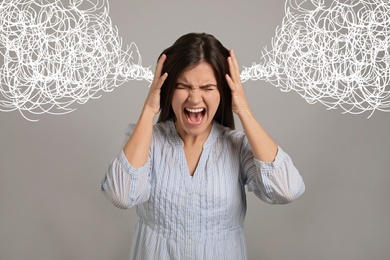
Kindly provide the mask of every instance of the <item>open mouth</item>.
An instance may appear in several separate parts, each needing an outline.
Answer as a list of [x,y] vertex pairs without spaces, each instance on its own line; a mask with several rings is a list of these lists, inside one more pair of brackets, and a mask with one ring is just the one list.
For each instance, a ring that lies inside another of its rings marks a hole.
[[193,124],[197,124],[202,122],[202,118],[203,119],[206,112],[206,109],[204,108],[199,108],[193,109],[189,108],[185,108],[184,111],[186,117],[189,122]]

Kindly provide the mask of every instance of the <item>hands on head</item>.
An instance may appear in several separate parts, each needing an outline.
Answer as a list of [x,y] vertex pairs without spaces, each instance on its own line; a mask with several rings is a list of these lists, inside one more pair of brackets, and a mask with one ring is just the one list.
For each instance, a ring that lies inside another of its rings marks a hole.
[[154,116],[159,113],[160,107],[160,96],[161,88],[165,80],[168,76],[167,72],[162,75],[161,75],[164,62],[166,59],[166,55],[162,54],[157,63],[153,81],[152,82],[148,95],[145,102],[144,109],[145,110],[149,110],[153,115]]
[[245,113],[249,113],[250,109],[247,101],[241,81],[240,76],[240,70],[237,59],[232,49],[229,51],[230,55],[227,60],[229,67],[230,75],[226,74],[226,79],[231,90],[232,96],[232,104],[233,112],[239,116]]
[[[237,59],[235,55],[233,50],[228,51],[230,55],[227,60],[229,68],[230,73],[225,76],[231,91],[232,95],[232,107],[234,112],[238,115],[242,114],[246,112],[250,112],[249,106],[244,92],[240,77],[240,70]],[[162,75],[162,70],[164,63],[167,58],[165,54],[162,54],[157,63],[153,80],[147,97],[145,102],[144,109],[150,111],[153,115],[153,116],[157,115],[160,109],[160,98],[161,88],[163,84],[168,76],[166,72]]]

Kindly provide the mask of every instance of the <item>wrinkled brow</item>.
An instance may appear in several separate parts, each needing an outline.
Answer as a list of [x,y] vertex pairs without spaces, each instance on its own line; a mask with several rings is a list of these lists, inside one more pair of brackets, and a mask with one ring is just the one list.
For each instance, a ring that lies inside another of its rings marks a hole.
[[[178,81],[176,84],[176,86],[180,85],[187,88],[193,88],[193,86],[187,83],[185,83]],[[213,83],[210,83],[206,84],[199,86],[199,88],[216,87],[217,87],[217,85]]]

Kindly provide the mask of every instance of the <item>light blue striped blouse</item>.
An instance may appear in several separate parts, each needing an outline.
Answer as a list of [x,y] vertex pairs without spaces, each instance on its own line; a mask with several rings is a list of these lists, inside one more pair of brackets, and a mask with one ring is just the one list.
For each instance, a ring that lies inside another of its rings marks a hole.
[[[122,151],[112,162],[107,173],[103,179],[101,187],[103,194],[116,206],[123,209],[137,206],[138,221],[135,228],[130,258],[134,260],[181,259],[213,260],[217,259],[232,260],[247,259],[243,228],[246,209],[245,185],[263,201],[273,204],[284,204],[290,202],[302,194],[305,188],[303,181],[288,155],[279,147],[275,162],[262,162],[254,158],[246,136],[243,131],[233,131],[214,122],[210,134],[203,147],[202,153],[193,177],[189,173],[183,148],[183,142],[178,134],[172,120],[154,125],[152,142],[147,163],[143,167],[136,169],[131,166]],[[128,139],[134,129],[134,125],[130,125],[126,134]]]

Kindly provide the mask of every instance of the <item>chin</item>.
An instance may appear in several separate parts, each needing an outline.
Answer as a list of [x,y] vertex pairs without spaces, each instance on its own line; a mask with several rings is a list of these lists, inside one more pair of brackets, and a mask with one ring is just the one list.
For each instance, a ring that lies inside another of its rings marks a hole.
[[183,118],[182,118],[181,122],[176,122],[177,130],[179,131],[183,131],[187,134],[193,136],[197,136],[202,135],[207,133],[208,134],[210,130],[212,123],[212,119],[211,121],[206,119],[206,118],[199,124],[193,124],[189,123],[187,118],[185,117]]

